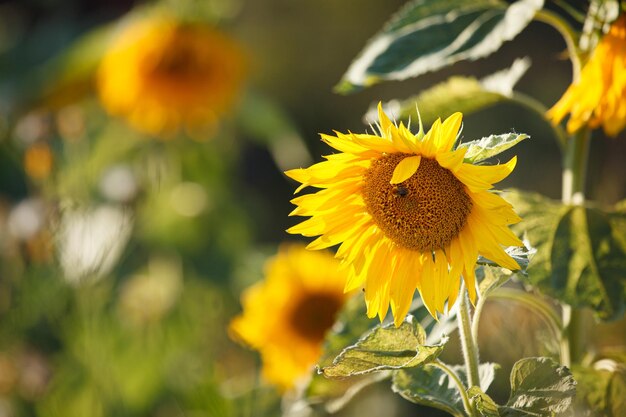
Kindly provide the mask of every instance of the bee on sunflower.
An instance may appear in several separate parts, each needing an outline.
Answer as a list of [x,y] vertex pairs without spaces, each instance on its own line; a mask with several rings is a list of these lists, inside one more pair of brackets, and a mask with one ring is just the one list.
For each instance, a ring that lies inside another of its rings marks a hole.
[[454,304],[459,294],[461,279],[465,282],[471,301],[476,299],[475,268],[479,254],[508,269],[517,270],[520,266],[504,251],[503,246],[524,246],[507,226],[521,221],[508,202],[492,191],[493,185],[507,177],[515,167],[516,157],[506,163],[492,166],[476,165],[465,159],[466,147],[455,147],[461,128],[462,113],[455,113],[442,122],[438,119],[425,135],[422,128],[416,135],[402,124],[395,126],[378,104],[378,135],[335,132],[336,136],[322,135],[322,140],[340,153],[325,156],[327,160],[307,168],[287,171],[286,175],[302,184],[296,192],[308,186],[318,187],[320,191],[298,197],[291,201],[298,207],[290,214],[312,217],[288,229],[289,233],[319,237],[308,245],[308,249],[321,249],[340,244],[336,255],[348,271],[346,291],[364,287],[368,316],[383,319],[391,306],[395,324],[399,326],[408,312],[416,288],[429,311],[434,317]]

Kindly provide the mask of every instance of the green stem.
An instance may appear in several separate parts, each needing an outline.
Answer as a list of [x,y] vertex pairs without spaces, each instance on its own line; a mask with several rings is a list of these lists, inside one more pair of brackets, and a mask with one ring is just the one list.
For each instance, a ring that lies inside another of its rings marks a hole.
[[476,341],[472,334],[471,327],[470,306],[468,297],[464,285],[462,285],[458,311],[457,316],[458,321],[459,333],[464,360],[466,368],[468,387],[479,386],[479,373],[478,369],[479,359],[478,349]]
[[[590,131],[586,128],[582,128],[568,141],[563,157],[562,203],[569,205],[583,205],[585,200],[585,184],[589,149]],[[582,328],[581,311],[564,304],[562,308],[563,336],[560,343],[562,363],[568,366],[580,359],[582,339]]]
[[589,146],[590,132],[587,128],[583,128],[572,137],[567,143],[563,158],[563,172],[562,195],[562,200],[564,204],[573,205],[583,205],[585,197],[584,193]]
[[465,412],[469,416],[473,417],[475,414],[467,394],[466,388],[461,380],[458,375],[454,371],[438,359],[430,363],[430,365],[435,366],[439,368],[450,377],[450,378],[455,384],[461,396]]
[[576,44],[576,36],[575,32],[565,20],[559,15],[546,9],[540,9],[535,15],[536,20],[550,25],[556,29],[563,37],[565,41],[571,63],[572,63],[572,74],[573,83],[575,83],[579,80],[581,69],[581,65]]

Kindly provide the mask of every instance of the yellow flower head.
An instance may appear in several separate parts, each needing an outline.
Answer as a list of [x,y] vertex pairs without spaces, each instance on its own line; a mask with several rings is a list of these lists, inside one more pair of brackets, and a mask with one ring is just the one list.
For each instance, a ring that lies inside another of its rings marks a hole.
[[473,301],[476,295],[474,270],[479,254],[509,269],[519,269],[518,265],[503,249],[502,245],[523,245],[507,226],[520,220],[509,203],[490,191],[492,185],[510,175],[516,163],[516,157],[505,164],[492,166],[477,166],[464,161],[466,148],[454,149],[462,118],[461,113],[455,113],[443,122],[437,120],[427,134],[413,134],[402,124],[398,127],[391,122],[379,106],[379,136],[336,132],[336,136],[322,135],[323,140],[341,153],[326,156],[327,160],[305,169],[294,169],[285,174],[303,184],[298,190],[307,186],[323,188],[318,192],[295,198],[292,202],[298,206],[291,214],[312,217],[291,228],[287,232],[319,237],[307,246],[311,249],[320,249],[340,244],[337,255],[350,270],[346,291],[364,286],[368,317],[385,318],[390,304],[397,326],[401,323],[408,312],[416,287],[424,303],[433,316],[454,304],[459,292],[461,275]]
[[607,135],[615,136],[626,127],[626,15],[622,14],[612,25],[609,31],[601,40],[581,72],[580,80],[569,87],[563,96],[548,112],[548,116],[554,123],[558,123],[570,112],[570,117],[567,124],[567,132],[573,133],[585,125],[595,129],[602,126]]
[[182,127],[191,132],[215,125],[218,118],[231,108],[240,90],[245,72],[244,55],[238,44],[224,34],[209,26],[181,22],[160,16],[130,22],[116,36],[102,60],[98,78],[98,86],[102,105],[112,114],[125,117],[134,128],[145,133],[168,136]]
[[292,244],[281,247],[278,254],[266,264],[265,280],[250,287],[242,295],[243,314],[233,319],[230,326],[231,333],[254,348],[260,351],[263,363],[262,373],[265,379],[283,390],[293,387],[296,381],[305,375],[320,357],[323,338],[334,322],[336,314],[342,306],[346,297],[344,290],[347,274],[333,256],[324,252],[310,252],[300,245]]

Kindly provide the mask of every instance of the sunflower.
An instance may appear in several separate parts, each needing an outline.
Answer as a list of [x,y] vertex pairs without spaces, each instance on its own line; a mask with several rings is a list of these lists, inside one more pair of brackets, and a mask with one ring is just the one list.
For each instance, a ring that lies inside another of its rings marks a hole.
[[232,107],[241,87],[245,71],[245,60],[241,47],[233,40],[211,26],[181,22],[167,17],[159,16],[129,22],[116,36],[102,60],[98,76],[98,85],[101,102],[109,113],[125,117],[134,128],[145,133],[167,136],[172,134],[182,127],[192,133],[215,125],[217,119]]
[[265,379],[283,390],[291,388],[301,377],[305,376],[321,354],[322,342],[326,332],[334,323],[336,314],[342,306],[346,298],[344,290],[347,274],[340,266],[339,262],[329,253],[307,251],[303,245],[292,244],[281,247],[277,255],[266,264],[265,280],[250,287],[242,295],[243,314],[233,319],[230,325],[231,335],[260,351],[263,363],[262,373]]
[[397,127],[378,106],[380,136],[364,134],[343,134],[336,132],[336,136],[322,135],[323,141],[341,153],[326,156],[325,161],[304,169],[294,169],[285,173],[302,184],[296,192],[307,186],[319,187],[321,191],[292,199],[297,208],[290,215],[313,216],[292,228],[287,232],[319,237],[308,245],[308,249],[322,249],[342,243],[336,255],[349,270],[346,292],[364,286],[368,317],[385,318],[390,304],[397,327],[408,312],[415,290],[419,291],[425,305],[433,316],[454,304],[459,292],[461,275],[465,281],[471,300],[476,300],[475,267],[479,253],[509,270],[519,269],[518,265],[503,249],[502,245],[522,246],[522,242],[507,228],[520,220],[509,203],[490,190],[494,184],[508,176],[516,164],[515,157],[505,164],[490,166],[476,166],[464,160],[466,148],[454,149],[463,116],[458,112],[442,122],[438,119],[426,135],[422,130],[415,136],[402,123]]
[[626,14],[622,14],[611,26],[609,32],[603,37],[583,68],[578,82],[570,86],[562,97],[548,112],[548,116],[554,123],[558,123],[570,112],[570,117],[567,123],[567,130],[570,134],[575,132],[585,125],[594,128],[602,127],[607,135],[615,136],[626,127]]

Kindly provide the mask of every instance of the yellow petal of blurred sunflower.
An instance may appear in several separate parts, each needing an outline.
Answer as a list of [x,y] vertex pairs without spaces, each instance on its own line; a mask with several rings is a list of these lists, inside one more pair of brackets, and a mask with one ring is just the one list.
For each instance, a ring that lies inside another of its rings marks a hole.
[[243,314],[231,320],[230,329],[232,336],[260,351],[263,364],[262,374],[266,380],[276,385],[282,390],[290,389],[301,378],[305,376],[320,357],[324,336],[333,324],[337,313],[344,303],[347,296],[344,290],[347,272],[340,267],[340,263],[329,253],[307,251],[303,245],[292,244],[281,246],[277,255],[266,264],[265,280],[248,288],[242,295]]
[[569,112],[570,117],[567,123],[567,130],[570,134],[575,132],[584,126],[595,128],[602,126],[606,134],[610,136],[615,136],[626,127],[626,14],[622,14],[612,25],[609,31],[601,40],[582,70],[579,81],[571,85],[559,101],[548,111],[547,115],[555,124],[560,122]]
[[241,47],[230,37],[207,25],[186,23],[162,16],[132,20],[117,33],[101,62],[98,74],[98,89],[102,104],[109,113],[126,118],[135,129],[142,132],[167,137],[184,127],[191,134],[197,131],[208,130],[215,125],[219,118],[232,107],[241,89],[245,73],[245,57]]
[[505,164],[492,166],[471,164],[464,161],[465,148],[453,149],[463,118],[459,112],[442,122],[438,119],[426,135],[414,135],[402,124],[395,126],[384,113],[379,105],[379,136],[355,134],[322,135],[323,141],[341,153],[327,156],[325,161],[307,168],[287,171],[287,175],[307,186],[322,188],[318,192],[298,197],[291,201],[298,207],[291,214],[312,217],[287,230],[292,233],[319,237],[308,245],[308,249],[321,249],[340,244],[336,255],[349,272],[346,290],[364,287],[368,317],[385,318],[390,305],[397,326],[401,323],[409,309],[416,288],[419,292],[425,305],[433,316],[454,304],[459,292],[461,277],[465,281],[471,300],[476,297],[474,268],[480,254],[509,269],[519,269],[518,264],[503,250],[503,246],[522,246],[522,242],[507,228],[520,220],[509,203],[491,191],[492,187],[511,173],[516,163],[516,157]]

